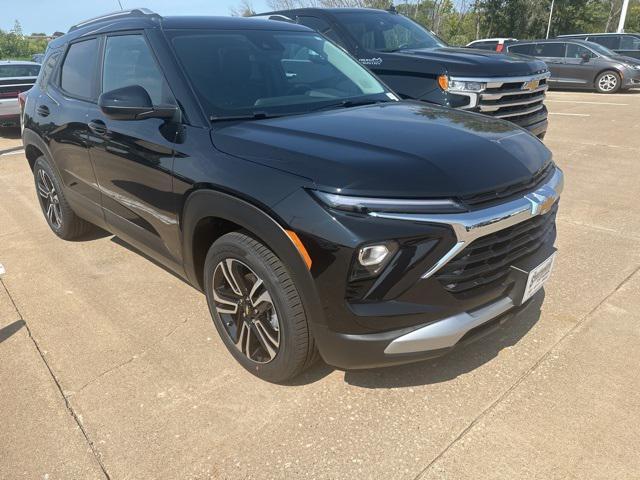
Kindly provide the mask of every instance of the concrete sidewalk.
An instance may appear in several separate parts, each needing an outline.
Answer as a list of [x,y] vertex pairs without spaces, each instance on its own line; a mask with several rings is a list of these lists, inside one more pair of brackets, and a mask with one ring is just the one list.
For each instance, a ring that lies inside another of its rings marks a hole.
[[363,372],[340,372],[320,363],[289,386],[270,385],[249,375],[228,355],[210,320],[203,296],[114,237],[97,235],[84,242],[62,242],[48,230],[38,206],[28,165],[21,153],[0,157],[0,262],[7,268],[0,290],[0,478],[112,478],[336,479],[639,478],[640,376],[637,372],[640,334],[640,183],[640,94],[599,95],[587,93],[549,93],[550,131],[546,141],[568,178],[559,216],[558,260],[551,281],[518,318],[480,342],[436,360],[413,365]]

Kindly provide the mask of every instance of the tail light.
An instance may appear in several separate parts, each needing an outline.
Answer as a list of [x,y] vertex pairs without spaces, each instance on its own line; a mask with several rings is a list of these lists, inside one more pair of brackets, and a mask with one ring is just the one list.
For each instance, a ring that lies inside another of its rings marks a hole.
[[498,43],[496,47],[496,51],[499,52],[503,52],[504,50],[504,46],[506,46],[502,43]]
[[0,98],[16,98],[19,96],[20,92],[19,90],[12,90],[8,91],[0,92]]
[[23,112],[25,107],[27,94],[25,93],[27,92],[19,92],[17,96],[19,105],[20,107],[21,113]]

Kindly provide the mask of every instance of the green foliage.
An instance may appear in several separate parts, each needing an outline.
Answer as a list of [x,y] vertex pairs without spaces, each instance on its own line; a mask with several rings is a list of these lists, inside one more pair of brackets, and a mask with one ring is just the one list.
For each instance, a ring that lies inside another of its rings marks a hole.
[[47,40],[43,38],[34,39],[23,36],[21,24],[16,20],[13,28],[8,33],[0,29],[0,59],[26,59],[30,60],[32,55],[38,53],[42,53],[46,50],[47,44]]

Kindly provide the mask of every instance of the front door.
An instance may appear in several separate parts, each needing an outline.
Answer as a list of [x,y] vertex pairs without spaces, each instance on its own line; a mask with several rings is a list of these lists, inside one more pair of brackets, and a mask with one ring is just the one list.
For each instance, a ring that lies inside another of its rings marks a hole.
[[572,85],[579,86],[592,85],[595,77],[598,72],[598,58],[596,54],[584,46],[572,43],[568,43],[566,48],[565,67],[565,74],[568,86]]
[[537,57],[544,61],[548,65],[551,76],[548,82],[561,86],[567,83],[572,83],[567,79],[567,75],[565,61],[565,50],[566,44],[562,42],[547,42],[543,43],[537,43],[533,50],[532,55]]
[[[88,111],[90,135],[90,151],[102,197],[102,203],[106,220],[115,233],[166,265],[174,269],[181,264],[177,240],[178,236],[177,211],[178,203],[172,191],[172,176],[175,139],[179,128],[173,121],[153,118],[138,120],[116,120],[106,117],[96,104]],[[103,92],[138,84],[146,89],[155,105],[176,104],[144,34],[108,35],[105,40],[101,83]]]

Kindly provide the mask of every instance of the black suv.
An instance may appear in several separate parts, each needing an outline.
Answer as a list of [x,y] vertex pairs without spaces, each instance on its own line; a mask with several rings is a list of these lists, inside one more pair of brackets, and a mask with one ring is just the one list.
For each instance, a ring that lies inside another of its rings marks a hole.
[[481,113],[490,116],[509,120],[527,129],[542,139],[547,131],[547,112],[544,102],[547,79],[550,75],[545,64],[538,60],[517,55],[505,55],[495,51],[449,47],[434,34],[417,23],[394,11],[359,8],[303,8],[266,13],[260,15],[277,20],[288,19],[312,28],[340,45],[378,76],[404,99],[413,99]]
[[557,201],[563,185],[563,174],[553,163],[550,152],[537,138],[508,122],[419,102],[401,101],[346,52],[304,26],[261,19],[198,17],[163,17],[139,9],[85,22],[50,44],[38,84],[26,96],[23,139],[42,210],[53,233],[64,239],[79,237],[96,225],[116,234],[205,292],[214,324],[232,355],[251,372],[270,381],[284,381],[302,371],[319,354],[330,364],[344,368],[364,368],[412,361],[441,354],[527,301],[547,277],[553,261]]

